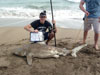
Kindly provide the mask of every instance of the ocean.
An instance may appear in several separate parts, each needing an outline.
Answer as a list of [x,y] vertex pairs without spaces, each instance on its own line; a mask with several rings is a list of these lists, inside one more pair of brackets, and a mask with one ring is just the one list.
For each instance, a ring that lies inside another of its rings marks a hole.
[[[51,19],[51,11],[50,4],[50,0],[0,0],[0,18],[14,18],[29,19],[37,18],[39,17],[39,13],[44,10],[48,11],[47,12],[47,17],[50,21]],[[74,19],[79,20],[83,18],[84,14],[79,8],[79,4],[80,0],[52,0],[53,4],[54,16],[55,20],[59,21],[60,24],[61,22],[61,24],[67,20],[65,19]]]

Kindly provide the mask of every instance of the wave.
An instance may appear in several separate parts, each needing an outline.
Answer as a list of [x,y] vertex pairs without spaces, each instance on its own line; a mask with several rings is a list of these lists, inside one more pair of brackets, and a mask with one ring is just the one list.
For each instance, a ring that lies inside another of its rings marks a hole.
[[[17,7],[13,8],[15,7],[11,8],[3,7],[1,8],[0,9],[0,18],[29,18],[38,17],[40,12],[44,10],[40,9],[36,9],[26,8],[21,7],[20,8],[18,7]],[[62,9],[60,10],[55,10],[54,13],[55,18],[60,20],[60,19],[64,20],[66,18],[82,18],[83,17],[83,13],[79,10],[75,10],[67,9],[69,10]],[[47,10],[47,16],[50,17],[51,17],[51,11],[49,10]]]
[[81,1],[79,0],[69,0],[67,1],[79,3]]
[[41,10],[32,9],[26,8],[28,9],[21,7],[14,7],[16,8],[12,7],[12,8],[3,7],[1,8],[0,9],[0,17],[3,18],[12,18],[10,17],[15,18],[29,18],[37,16],[40,11]]

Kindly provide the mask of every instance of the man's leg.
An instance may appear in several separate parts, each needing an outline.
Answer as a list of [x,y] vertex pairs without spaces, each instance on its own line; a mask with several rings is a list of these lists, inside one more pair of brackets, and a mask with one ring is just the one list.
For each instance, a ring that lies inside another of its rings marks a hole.
[[46,42],[47,46],[49,42],[49,41],[53,39],[54,35],[54,32],[51,32],[50,34],[49,32],[48,39]]
[[94,47],[97,51],[99,49],[98,44],[99,37],[100,33],[100,24],[99,19],[94,19],[93,22],[93,26],[95,34],[94,37]]
[[94,39],[95,43],[94,46],[96,50],[100,49],[98,48],[98,44],[99,34],[97,33],[95,33]]
[[83,40],[82,44],[85,44],[86,42],[87,37],[88,33],[88,32],[91,28],[91,23],[89,19],[88,18],[84,20],[84,29]]
[[83,38],[83,42],[81,43],[85,44],[86,43],[86,39],[88,34],[88,30],[85,30],[84,33]]

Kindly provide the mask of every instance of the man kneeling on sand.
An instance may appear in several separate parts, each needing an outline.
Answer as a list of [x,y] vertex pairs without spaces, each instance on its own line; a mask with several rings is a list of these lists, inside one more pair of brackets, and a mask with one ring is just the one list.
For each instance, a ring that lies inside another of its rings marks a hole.
[[[47,46],[49,42],[54,36],[54,32],[56,32],[57,31],[55,21],[53,19],[52,23],[53,22],[54,25],[55,23],[55,28],[54,30],[51,24],[49,24],[51,23],[46,20],[47,16],[46,15],[46,11],[42,11],[44,12],[41,12],[39,18],[41,19],[33,21],[31,24],[25,26],[24,29],[30,32],[36,32],[36,33],[40,31],[43,32],[44,37],[44,41],[45,39],[46,41]],[[33,28],[35,30],[30,29]],[[48,32],[46,32],[47,30],[48,28]]]

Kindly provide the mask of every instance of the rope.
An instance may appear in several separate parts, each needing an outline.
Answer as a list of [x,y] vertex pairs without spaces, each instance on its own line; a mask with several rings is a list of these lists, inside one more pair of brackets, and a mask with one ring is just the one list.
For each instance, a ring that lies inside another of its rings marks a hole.
[[83,26],[83,24],[80,28],[80,30],[79,30],[75,40],[76,43],[79,38],[80,32],[81,34],[81,30]]
[[[84,26],[82,25],[76,37],[75,42],[76,43],[79,38],[80,32],[81,34],[81,28]],[[86,16],[85,20],[87,23],[88,20]],[[74,47],[74,46],[73,45],[73,47]]]

